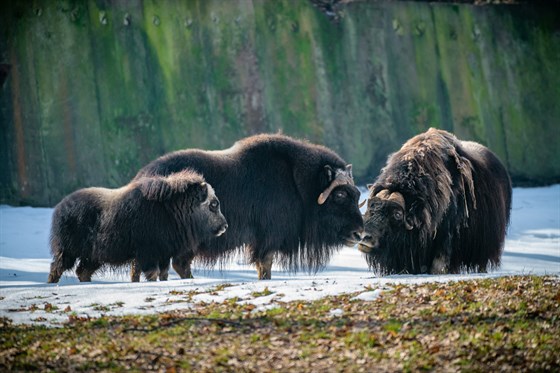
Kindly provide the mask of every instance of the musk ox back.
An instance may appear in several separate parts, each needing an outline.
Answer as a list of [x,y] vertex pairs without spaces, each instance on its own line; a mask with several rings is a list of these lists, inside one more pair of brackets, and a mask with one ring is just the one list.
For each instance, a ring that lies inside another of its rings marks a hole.
[[[119,189],[93,188],[81,189],[64,198],[55,208],[53,215],[50,244],[53,257],[48,283],[58,282],[63,272],[73,267],[78,258],[79,262],[76,272],[81,281],[91,281],[92,274],[103,265],[119,266],[135,260],[137,264],[136,270],[143,271],[148,280],[166,280],[170,258],[180,252],[183,248],[212,236],[220,236],[227,227],[226,221],[221,213],[218,200],[211,186],[197,173],[187,170],[167,177],[143,177]],[[132,277],[133,281],[138,281],[140,272],[135,272]]]
[[456,273],[462,271],[486,271],[488,267],[499,267],[511,206],[511,184],[507,171],[495,155],[487,148],[477,143],[458,140],[455,136],[445,131],[432,128],[406,142],[400,150],[390,156],[386,165],[370,190],[365,220],[365,236],[358,248],[365,253],[370,267],[382,273]]
[[282,265],[293,270],[302,267],[312,270],[320,269],[329,258],[333,250],[344,244],[354,244],[360,240],[363,223],[358,206],[359,192],[352,180],[351,167],[335,153],[327,148],[281,135],[256,135],[236,142],[231,148],[219,151],[185,150],[174,152],[160,157],[140,170],[136,178],[155,175],[164,175],[189,168],[201,173],[214,187],[222,203],[222,209],[230,227],[224,235],[192,247],[188,254],[173,258],[173,266],[182,277],[191,276],[190,265],[195,254],[202,256],[210,264],[241,247],[248,249],[249,260],[257,266],[259,279],[270,279],[273,256],[277,257]]

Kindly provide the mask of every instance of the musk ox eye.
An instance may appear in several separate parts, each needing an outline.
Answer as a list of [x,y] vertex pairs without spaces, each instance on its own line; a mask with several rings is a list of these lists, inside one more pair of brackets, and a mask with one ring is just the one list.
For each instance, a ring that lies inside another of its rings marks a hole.
[[347,192],[343,191],[338,191],[335,195],[336,198],[339,199],[343,199],[347,197]]
[[403,215],[402,211],[398,210],[395,210],[393,214],[393,216],[395,220],[400,220],[398,221],[402,220],[403,216]]
[[214,200],[210,203],[210,207],[212,210],[216,210],[218,208],[219,204],[220,203],[216,200]]

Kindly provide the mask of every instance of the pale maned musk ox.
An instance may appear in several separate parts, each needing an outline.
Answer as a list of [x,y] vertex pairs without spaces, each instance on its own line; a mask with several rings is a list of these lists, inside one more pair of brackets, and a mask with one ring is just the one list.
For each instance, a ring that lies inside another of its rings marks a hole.
[[365,233],[359,249],[365,253],[370,267],[382,274],[393,273],[457,273],[461,271],[486,271],[489,266],[493,268],[499,266],[507,227],[510,215],[512,190],[509,175],[499,159],[487,148],[477,143],[459,140],[451,133],[433,128],[408,140],[399,151],[390,156],[386,165],[370,189],[365,219]]
[[[219,202],[212,187],[201,176],[190,169],[164,177],[148,177],[140,178],[119,189],[95,188],[81,189],[64,198],[55,208],[53,215],[50,241],[53,257],[48,283],[58,282],[63,272],[73,267],[77,259],[80,259],[76,271],[80,281],[91,281],[92,274],[103,265],[115,267],[130,263],[135,260],[138,265],[137,270],[141,270],[148,280],[167,280],[170,258],[185,248],[194,245],[210,236],[220,236],[227,228],[226,220],[220,211]],[[132,280],[138,281],[141,273],[133,271]]]
[[165,175],[188,168],[192,168],[202,174],[213,186],[222,203],[222,209],[230,227],[224,236],[208,240],[197,247],[193,244],[187,254],[173,258],[173,267],[182,278],[192,277],[191,264],[195,254],[209,264],[227,256],[238,248],[246,247],[250,263],[256,264],[259,279],[270,279],[272,262],[275,255],[283,267],[293,270],[301,268],[316,271],[325,265],[333,251],[345,244],[353,245],[360,240],[363,229],[363,221],[358,206],[359,192],[353,183],[351,167],[334,152],[328,148],[282,135],[261,134],[242,139],[226,150],[206,151],[195,149],[177,151],[158,158],[139,171],[137,178],[154,175]]

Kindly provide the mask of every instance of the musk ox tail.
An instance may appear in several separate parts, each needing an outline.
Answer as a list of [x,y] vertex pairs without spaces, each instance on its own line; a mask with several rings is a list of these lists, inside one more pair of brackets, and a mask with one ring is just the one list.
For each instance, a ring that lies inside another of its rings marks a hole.
[[64,216],[62,216],[60,206],[54,211],[51,228],[50,241],[51,252],[53,256],[53,261],[51,262],[50,271],[47,283],[57,283],[64,272],[74,267],[76,261],[78,256],[73,247],[73,243],[69,234],[65,231],[67,227],[71,226]]

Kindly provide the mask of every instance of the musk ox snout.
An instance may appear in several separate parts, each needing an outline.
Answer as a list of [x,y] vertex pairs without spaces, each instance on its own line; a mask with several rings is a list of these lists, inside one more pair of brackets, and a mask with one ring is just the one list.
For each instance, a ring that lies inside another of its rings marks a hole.
[[353,244],[353,245],[358,243],[362,240],[364,232],[364,231],[363,227],[359,229],[352,232],[351,235],[351,241]]
[[225,223],[225,219],[224,218],[224,223],[221,228],[220,227],[217,233],[216,232],[216,237],[218,237],[225,233],[228,227],[227,223]]
[[[387,222],[382,216],[378,219],[372,219],[371,216],[365,223],[365,227],[362,239],[359,243],[358,248],[361,251],[365,253],[369,253],[375,250],[379,250],[381,245],[380,244],[381,238],[385,236]],[[377,223],[373,221],[377,220]]]
[[[364,231],[363,220],[361,224],[356,228],[350,231],[344,238],[344,245],[351,247],[355,246],[361,242],[364,236]],[[357,221],[355,225],[358,225]]]
[[358,245],[358,249],[362,252],[367,253],[371,252],[373,249],[377,249],[379,246],[379,240],[371,235],[367,234],[365,234],[362,240]]

